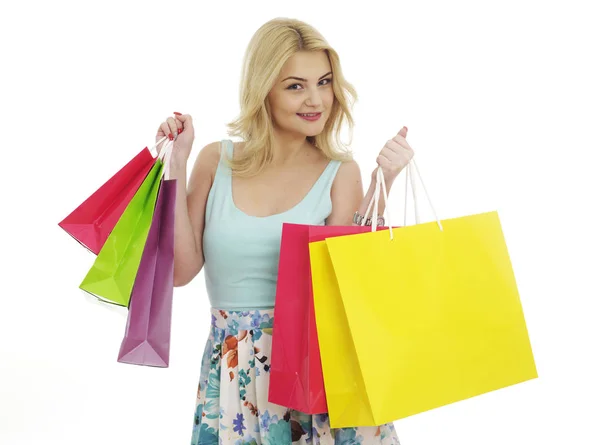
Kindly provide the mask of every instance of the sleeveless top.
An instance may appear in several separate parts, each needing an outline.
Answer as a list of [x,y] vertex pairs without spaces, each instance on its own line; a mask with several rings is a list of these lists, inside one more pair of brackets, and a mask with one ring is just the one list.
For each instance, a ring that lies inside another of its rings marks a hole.
[[289,210],[277,214],[264,217],[250,216],[238,208],[233,202],[231,169],[225,162],[224,156],[226,152],[231,160],[233,153],[233,142],[229,140],[221,140],[221,158],[208,196],[205,214],[205,224],[203,236],[204,270],[207,292],[211,306],[216,309],[231,310],[265,309],[274,307],[282,227],[283,222],[316,225],[324,225],[332,209],[330,192],[333,181],[342,162],[331,160],[311,189],[299,203]]

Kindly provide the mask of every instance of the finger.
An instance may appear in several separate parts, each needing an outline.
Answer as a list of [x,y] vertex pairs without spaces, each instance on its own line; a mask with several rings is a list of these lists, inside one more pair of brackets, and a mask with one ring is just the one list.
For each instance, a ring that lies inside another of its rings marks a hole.
[[388,159],[394,164],[398,164],[399,163],[404,165],[408,163],[413,156],[412,152],[399,145],[398,144],[399,149],[391,149],[387,147],[382,150],[381,154]]
[[391,166],[391,161],[388,157],[383,154],[380,154],[377,158],[376,160],[378,165],[382,167],[383,168],[387,168]]
[[398,144],[406,149],[411,149],[410,145],[408,143],[405,138],[399,135],[397,135],[391,140],[394,142]]
[[[177,133],[175,134],[180,134],[183,130],[183,124],[179,119],[175,119],[175,121],[177,128]],[[179,115],[175,114],[175,118]]]
[[173,117],[169,117],[166,119],[166,123],[168,124],[170,134],[172,134],[173,138],[176,138],[178,134],[177,128],[177,124],[174,118]]
[[396,153],[394,148],[391,148],[387,145],[381,150],[380,155],[390,160],[394,157]]
[[382,153],[383,153],[389,158],[406,153],[410,153],[410,146],[406,147],[392,140],[382,149]]
[[[169,132],[170,131],[167,122],[162,122],[157,133],[157,141],[161,139],[165,136],[168,136]],[[157,150],[160,151],[167,141],[166,140],[162,142],[157,146]]]
[[176,118],[180,123],[181,121],[183,130],[184,131],[189,128],[193,128],[192,119],[191,115],[187,114],[183,115],[176,115]]
[[390,144],[388,148],[389,148],[393,151],[392,152],[398,155],[410,155],[414,153],[412,148],[406,143],[404,143],[400,144],[394,141]]

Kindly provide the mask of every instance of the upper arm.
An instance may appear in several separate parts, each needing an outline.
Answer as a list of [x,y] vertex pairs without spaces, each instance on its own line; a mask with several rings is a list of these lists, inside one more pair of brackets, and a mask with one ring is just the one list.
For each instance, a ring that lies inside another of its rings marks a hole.
[[353,215],[358,209],[363,199],[364,195],[360,167],[354,159],[350,161],[343,162],[340,166],[331,188],[332,211],[326,222],[327,225],[336,225],[345,226],[352,225]]
[[188,211],[194,234],[197,251],[202,253],[202,236],[204,228],[206,207],[209,193],[212,186],[220,158],[220,142],[213,142],[203,147],[197,157],[190,175],[187,192],[187,203]]

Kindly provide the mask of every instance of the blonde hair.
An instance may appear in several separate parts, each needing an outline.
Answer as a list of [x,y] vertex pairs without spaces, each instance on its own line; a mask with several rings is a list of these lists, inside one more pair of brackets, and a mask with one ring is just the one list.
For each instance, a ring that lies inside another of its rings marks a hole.
[[299,20],[286,18],[275,18],[262,25],[251,38],[244,57],[240,88],[240,113],[237,119],[227,124],[229,135],[241,137],[245,142],[244,150],[232,160],[228,160],[234,175],[243,176],[250,176],[259,172],[272,161],[274,143],[272,117],[267,97],[286,61],[298,51],[326,51],[332,69],[334,100],[330,115],[322,132],[315,136],[308,136],[307,140],[321,150],[327,158],[344,161],[352,159],[351,149],[341,142],[340,135],[344,119],[348,122],[351,142],[354,121],[351,115],[351,107],[357,99],[357,94],[354,88],[343,76],[338,54],[315,28]]

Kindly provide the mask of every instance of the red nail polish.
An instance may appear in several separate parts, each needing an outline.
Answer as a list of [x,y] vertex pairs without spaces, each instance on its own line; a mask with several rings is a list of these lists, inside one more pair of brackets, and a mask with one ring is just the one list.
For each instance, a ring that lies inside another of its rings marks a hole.
[[172,135],[170,132],[168,136],[171,141],[174,139],[173,133]]
[[183,130],[184,129],[180,128],[178,130],[178,134],[181,134]]
[[182,115],[182,113],[176,112],[173,113],[173,114],[181,116],[179,115]]

